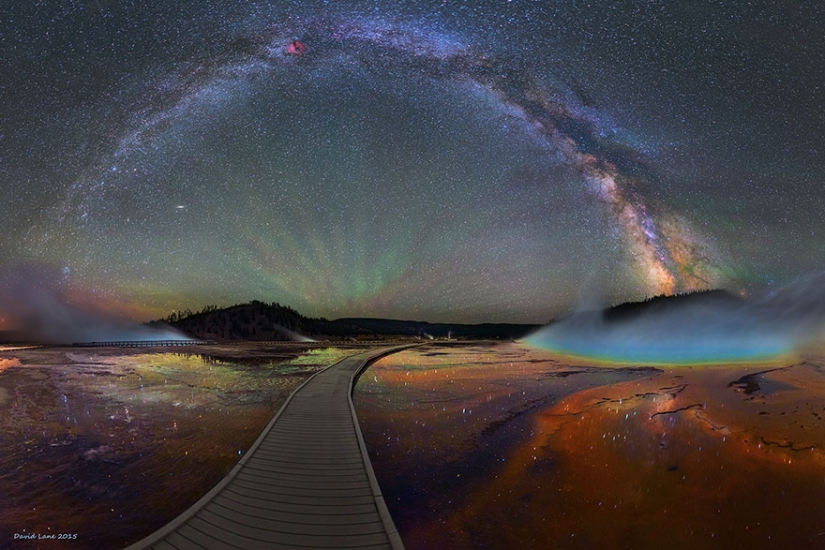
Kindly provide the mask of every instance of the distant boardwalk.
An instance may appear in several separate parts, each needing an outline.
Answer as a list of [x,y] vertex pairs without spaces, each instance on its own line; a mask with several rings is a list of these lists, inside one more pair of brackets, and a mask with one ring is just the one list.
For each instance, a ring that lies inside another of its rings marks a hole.
[[75,347],[172,347],[202,345],[209,345],[216,344],[216,341],[204,340],[139,340],[135,341],[114,341],[92,342],[79,342],[71,344]]
[[368,458],[351,399],[354,378],[371,360],[410,347],[399,346],[363,352],[345,359],[311,377],[292,394],[239,464],[211,491],[180,516],[155,533],[131,546],[126,550],[247,549],[360,548],[403,550],[403,545],[388,512]]

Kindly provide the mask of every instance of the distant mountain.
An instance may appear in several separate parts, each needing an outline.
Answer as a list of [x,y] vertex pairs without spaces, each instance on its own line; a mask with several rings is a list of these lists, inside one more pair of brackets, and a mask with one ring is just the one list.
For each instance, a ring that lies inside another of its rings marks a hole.
[[334,323],[342,323],[375,334],[387,335],[449,337],[467,339],[518,339],[537,329],[541,325],[521,324],[487,323],[470,325],[466,324],[434,323],[415,321],[392,320],[368,318],[347,318],[334,321]]
[[184,311],[175,313],[165,319],[148,323],[153,326],[167,324],[193,338],[222,341],[236,341],[251,340],[256,341],[318,339],[375,338],[398,336],[409,337],[449,337],[468,339],[511,339],[520,338],[536,329],[539,325],[513,324],[483,324],[471,325],[376,319],[347,318],[330,321],[326,319],[305,317],[292,308],[276,303],[253,302],[219,309],[215,306],[208,306],[199,312]]

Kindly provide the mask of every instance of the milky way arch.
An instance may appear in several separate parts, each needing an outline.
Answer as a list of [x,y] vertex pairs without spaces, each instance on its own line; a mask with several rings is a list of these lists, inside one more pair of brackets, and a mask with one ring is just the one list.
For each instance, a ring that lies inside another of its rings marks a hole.
[[[126,168],[139,173],[140,152],[161,148],[175,126],[185,120],[196,123],[201,111],[231,106],[246,89],[274,74],[331,70],[354,63],[385,73],[436,82],[458,83],[484,96],[494,109],[517,121],[524,132],[546,149],[548,158],[581,175],[582,198],[602,206],[620,242],[624,243],[646,294],[657,294],[705,288],[722,283],[719,258],[712,241],[692,229],[687,221],[654,197],[653,178],[646,177],[650,163],[643,152],[617,141],[598,111],[582,105],[568,89],[532,78],[527,70],[483,53],[443,33],[425,32],[419,27],[358,18],[332,21],[310,20],[290,22],[228,40],[215,54],[155,69],[144,97],[137,100],[127,120],[109,133],[110,146],[73,186],[62,208],[61,218],[81,227],[101,209],[101,197],[114,195],[105,188],[107,177]],[[547,193],[553,193],[553,181],[547,181]],[[308,295],[307,288],[297,288],[296,292]],[[288,246],[289,236],[284,236],[281,245]]]

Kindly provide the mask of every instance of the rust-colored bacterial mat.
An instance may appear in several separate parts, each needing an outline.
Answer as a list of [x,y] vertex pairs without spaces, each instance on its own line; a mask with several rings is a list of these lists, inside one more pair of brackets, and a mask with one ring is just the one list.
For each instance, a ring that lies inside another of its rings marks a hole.
[[663,367],[591,365],[516,344],[486,347],[432,346],[388,356],[370,368],[356,387],[356,407],[380,484],[408,549],[443,548],[812,548],[825,546],[825,374],[823,357],[812,355],[781,363]]

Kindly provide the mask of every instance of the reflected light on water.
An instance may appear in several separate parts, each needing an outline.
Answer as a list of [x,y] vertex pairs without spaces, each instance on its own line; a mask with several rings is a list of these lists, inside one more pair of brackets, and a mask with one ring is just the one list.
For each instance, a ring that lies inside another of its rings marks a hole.
[[[0,548],[17,533],[77,533],[78,539],[67,543],[74,549],[121,548],[153,532],[178,515],[215,485],[250,447],[280,404],[310,374],[352,352],[333,348],[303,354],[303,350],[263,352],[247,361],[222,359],[217,356],[174,353],[144,353],[110,349],[45,348],[11,353],[0,360],[0,486]],[[42,542],[15,540],[14,548],[37,548]],[[242,354],[241,348],[235,345],[227,351],[209,347],[215,354]]]

